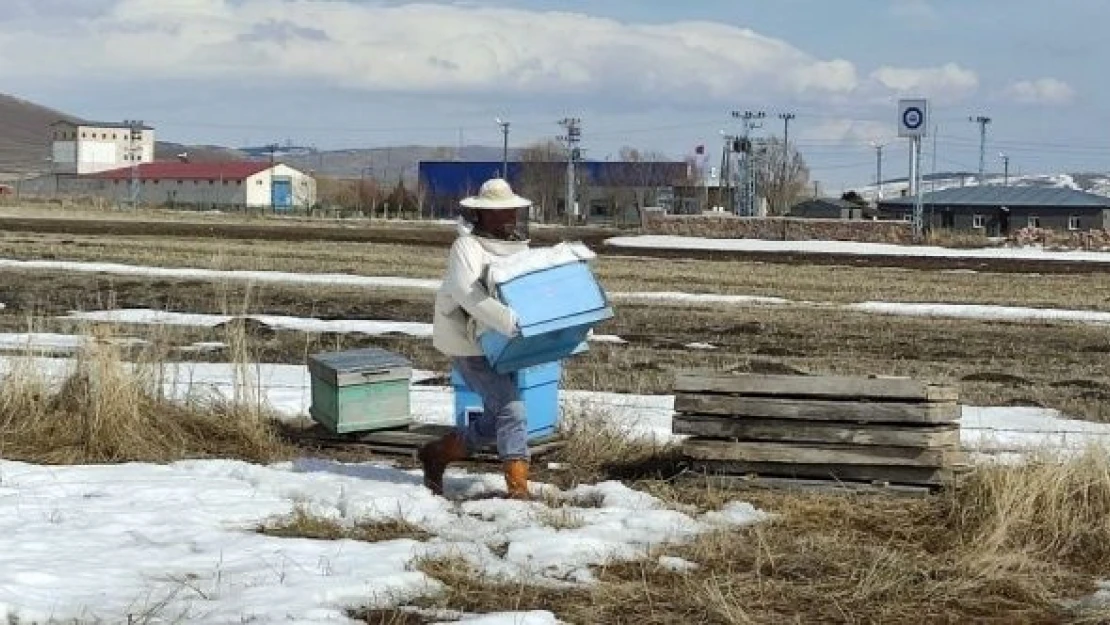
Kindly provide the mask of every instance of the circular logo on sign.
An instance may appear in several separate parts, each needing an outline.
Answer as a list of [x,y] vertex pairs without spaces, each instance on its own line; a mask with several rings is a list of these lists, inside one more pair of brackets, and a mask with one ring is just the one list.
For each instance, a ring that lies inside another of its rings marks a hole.
[[919,107],[908,107],[903,114],[903,122],[906,127],[912,130],[920,128],[924,120],[924,113]]

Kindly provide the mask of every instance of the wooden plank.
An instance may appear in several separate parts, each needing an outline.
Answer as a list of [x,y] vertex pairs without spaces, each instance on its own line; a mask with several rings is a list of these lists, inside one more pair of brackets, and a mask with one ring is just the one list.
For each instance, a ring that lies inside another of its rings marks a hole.
[[764,442],[734,442],[719,440],[694,438],[683,441],[682,450],[685,455],[697,460],[751,462],[888,466],[943,467],[964,462],[964,452],[947,449],[929,449],[851,445],[799,444]]
[[961,407],[955,403],[908,403],[814,400],[680,394],[675,398],[675,410],[680,413],[740,417],[883,423],[910,424],[916,423],[927,424],[954,423],[961,417]]
[[696,461],[691,464],[692,471],[713,476],[729,475],[736,476],[753,475],[797,479],[815,479],[854,482],[939,486],[949,483],[960,473],[957,467],[950,468],[859,465],[799,464],[764,463],[754,462],[718,462]]
[[960,429],[955,425],[924,426],[915,427],[883,424],[848,424],[833,422],[763,419],[738,419],[715,416],[678,414],[672,418],[672,431],[676,434],[712,438],[781,442],[867,445],[926,448],[958,448],[960,444]]
[[698,477],[686,477],[679,479],[680,483],[696,482],[700,485],[726,489],[743,490],[777,490],[811,492],[839,495],[878,494],[892,496],[906,496],[917,497],[926,496],[939,490],[940,484],[894,484],[886,482],[862,482],[827,479],[812,479],[749,474],[747,475],[709,475]]
[[[410,427],[353,434],[337,435],[315,428],[308,433],[307,439],[323,444],[346,446],[353,446],[380,454],[405,456],[415,458],[419,448],[425,444],[433,441],[454,430],[451,426],[417,424]],[[564,442],[558,434],[535,439],[529,442],[529,451],[532,456],[539,457],[550,453],[562,447]],[[495,443],[478,448],[471,460],[497,460],[498,455]]]
[[733,394],[772,397],[865,399],[912,402],[953,402],[959,400],[958,389],[952,386],[929,383],[909,378],[782,375],[734,374],[688,371],[679,373],[676,378],[675,392]]

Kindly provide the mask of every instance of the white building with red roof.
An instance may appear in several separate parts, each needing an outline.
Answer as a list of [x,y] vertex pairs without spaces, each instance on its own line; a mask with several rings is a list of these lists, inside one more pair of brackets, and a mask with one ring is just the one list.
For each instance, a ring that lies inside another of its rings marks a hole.
[[253,161],[197,162],[165,161],[146,163],[105,171],[80,177],[85,180],[95,182],[95,192],[105,198],[123,203],[136,202],[140,204],[177,207],[214,208],[264,208],[278,211],[309,208],[316,203],[316,182],[312,176],[284,164]]

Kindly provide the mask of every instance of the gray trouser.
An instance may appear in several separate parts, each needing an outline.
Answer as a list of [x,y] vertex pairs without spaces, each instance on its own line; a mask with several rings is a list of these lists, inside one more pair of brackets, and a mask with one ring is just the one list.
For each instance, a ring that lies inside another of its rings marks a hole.
[[484,357],[455,357],[453,363],[468,387],[483,399],[483,413],[470,420],[469,427],[463,432],[468,449],[472,451],[496,440],[499,456],[502,460],[530,458],[527,443],[527,426],[525,406],[512,375],[496,373]]

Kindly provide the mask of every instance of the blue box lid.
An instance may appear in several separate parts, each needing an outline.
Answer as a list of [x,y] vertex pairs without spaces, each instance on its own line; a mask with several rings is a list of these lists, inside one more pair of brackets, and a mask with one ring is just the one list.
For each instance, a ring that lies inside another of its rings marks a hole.
[[585,342],[590,331],[595,325],[614,316],[605,294],[585,262],[578,262],[544,269],[519,276],[496,287],[500,299],[513,309],[520,321],[521,334],[511,339],[491,330],[480,336],[479,341],[491,364],[500,373],[563,359],[588,349]]

